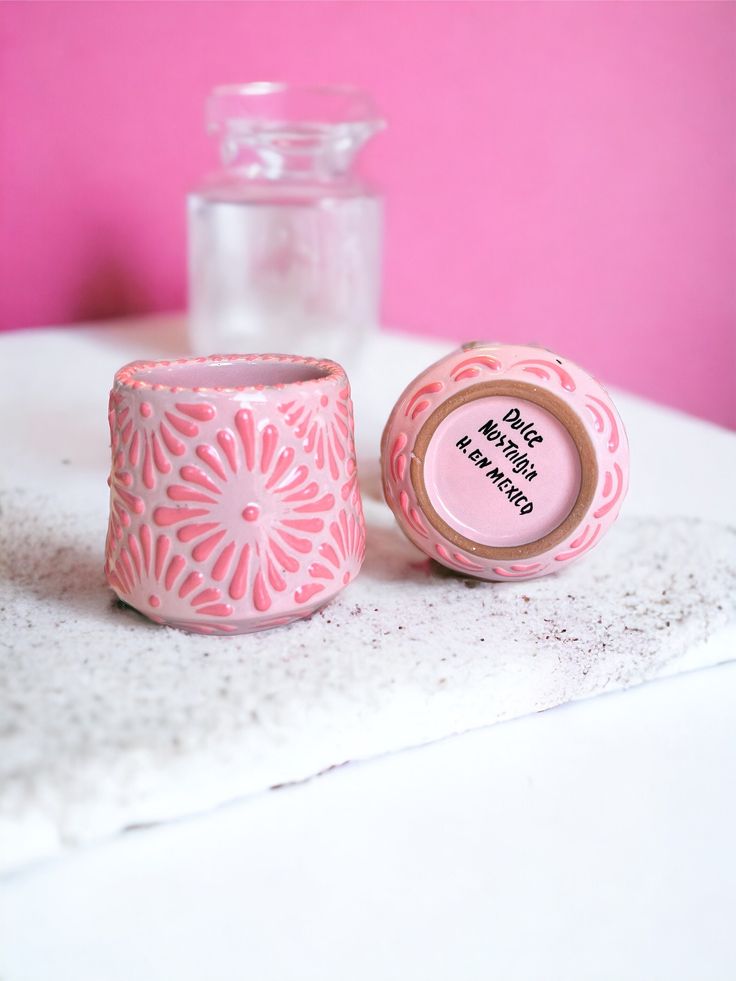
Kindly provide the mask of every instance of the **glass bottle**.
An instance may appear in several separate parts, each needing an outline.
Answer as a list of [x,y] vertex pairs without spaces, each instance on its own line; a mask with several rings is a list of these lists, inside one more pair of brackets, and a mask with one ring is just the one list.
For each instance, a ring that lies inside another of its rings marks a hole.
[[207,103],[207,129],[219,138],[222,167],[188,197],[189,248],[190,342],[195,353],[253,351],[298,353],[349,361],[365,335],[378,325],[382,226],[382,199],[352,171],[357,152],[384,124],[367,93],[349,86],[297,87],[275,82],[216,87]]

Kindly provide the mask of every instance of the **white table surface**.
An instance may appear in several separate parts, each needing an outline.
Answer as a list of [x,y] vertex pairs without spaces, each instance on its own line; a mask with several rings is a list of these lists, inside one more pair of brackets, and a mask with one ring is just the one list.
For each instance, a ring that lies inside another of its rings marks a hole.
[[[736,663],[583,702],[365,763],[348,765],[300,785],[259,795],[196,818],[125,834],[0,879],[0,977],[2,981],[156,979],[448,979],[730,979],[736,976],[734,828],[736,824]],[[625,417],[636,416],[628,512],[736,520],[736,436],[715,427],[625,396],[620,398]],[[105,329],[112,369],[117,365],[140,323]],[[701,472],[682,466],[684,445],[699,446]],[[417,357],[434,358],[439,347],[417,343]],[[356,412],[368,418],[372,408],[356,401]]]

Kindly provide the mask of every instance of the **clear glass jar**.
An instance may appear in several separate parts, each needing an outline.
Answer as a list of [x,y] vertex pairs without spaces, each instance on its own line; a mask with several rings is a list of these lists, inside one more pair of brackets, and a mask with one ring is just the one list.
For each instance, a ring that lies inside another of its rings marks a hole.
[[348,360],[367,333],[378,326],[382,224],[382,199],[358,178],[352,169],[358,150],[384,125],[367,93],[348,86],[294,87],[276,82],[217,87],[207,101],[207,129],[219,138],[223,169],[212,175],[188,198],[190,343],[197,355],[219,351],[270,351],[313,355]]

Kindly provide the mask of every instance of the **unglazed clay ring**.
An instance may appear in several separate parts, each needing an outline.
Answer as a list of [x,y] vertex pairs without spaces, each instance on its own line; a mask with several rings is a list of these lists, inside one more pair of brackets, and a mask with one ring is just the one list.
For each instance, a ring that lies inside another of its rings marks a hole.
[[315,612],[356,576],[364,558],[365,529],[356,471],[350,389],[344,370],[335,362],[283,355],[220,355],[170,361],[136,361],[117,371],[109,403],[111,443],[110,508],[105,570],[108,582],[120,599],[156,622],[198,633],[242,633],[280,625]]
[[474,343],[452,353],[419,375],[400,396],[385,429],[382,442],[382,471],[385,496],[404,532],[419,548],[448,567],[490,580],[529,579],[550,573],[583,555],[601,539],[617,516],[628,485],[628,447],[624,427],[607,393],[598,382],[577,366],[540,348]]

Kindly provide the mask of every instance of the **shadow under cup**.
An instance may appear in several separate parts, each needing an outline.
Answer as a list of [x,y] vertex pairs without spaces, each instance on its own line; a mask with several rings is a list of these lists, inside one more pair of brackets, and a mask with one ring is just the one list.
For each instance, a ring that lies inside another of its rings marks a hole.
[[344,370],[334,362],[286,355],[232,355],[127,364],[116,373],[109,403],[112,460],[105,570],[108,582],[120,599],[156,622],[198,633],[221,634],[249,632],[283,624],[315,612],[357,575],[364,557],[365,531],[356,470],[350,388]]

